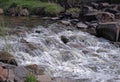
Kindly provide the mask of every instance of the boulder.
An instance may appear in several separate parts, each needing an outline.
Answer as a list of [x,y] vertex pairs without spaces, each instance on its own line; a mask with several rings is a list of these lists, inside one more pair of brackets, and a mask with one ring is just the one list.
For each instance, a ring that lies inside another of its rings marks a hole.
[[107,8],[109,8],[111,5],[108,3],[100,3],[99,6],[100,9]]
[[4,14],[4,11],[1,7],[0,10],[0,15]]
[[101,36],[112,41],[120,41],[120,24],[117,22],[109,22],[105,23],[101,23],[96,27],[96,31],[98,36]]
[[102,11],[107,12],[114,14],[118,13],[119,11],[115,9],[111,8],[106,8]]
[[0,82],[3,82],[7,80],[7,76],[8,76],[7,70],[4,70],[3,67],[0,66]]
[[83,29],[87,29],[89,27],[87,25],[81,22],[77,23],[77,28]]
[[13,56],[9,53],[4,51],[0,51],[0,62],[9,63],[7,64],[17,65],[17,63],[14,56]]
[[97,10],[90,6],[83,6],[82,11],[83,14],[92,13],[92,12],[96,12]]
[[51,82],[77,82],[75,80],[64,78],[53,78],[53,81]]
[[111,13],[107,12],[99,12],[96,14],[96,18],[97,18],[99,22],[104,22],[102,23],[106,22],[110,22],[115,21],[115,15]]

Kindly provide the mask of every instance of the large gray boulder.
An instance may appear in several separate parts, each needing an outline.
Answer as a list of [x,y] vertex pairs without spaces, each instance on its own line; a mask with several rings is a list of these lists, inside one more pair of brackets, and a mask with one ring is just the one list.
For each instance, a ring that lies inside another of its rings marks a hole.
[[117,22],[109,22],[105,23],[101,23],[96,27],[96,31],[98,36],[101,36],[112,41],[120,41],[120,24]]

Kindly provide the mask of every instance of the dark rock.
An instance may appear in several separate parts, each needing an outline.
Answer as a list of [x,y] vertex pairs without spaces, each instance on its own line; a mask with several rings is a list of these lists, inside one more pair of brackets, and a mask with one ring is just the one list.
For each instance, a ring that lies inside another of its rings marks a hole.
[[52,80],[50,76],[48,75],[40,75],[38,76],[37,77],[37,82],[52,82]]
[[83,20],[86,21],[90,22],[93,21],[97,21],[98,20],[96,16],[98,12],[93,12],[95,13],[88,13],[84,15]]
[[115,15],[115,19],[120,19],[120,13],[116,13]]
[[107,8],[103,10],[106,12],[108,12],[114,14],[118,13],[119,11],[116,10],[111,8]]
[[93,2],[89,5],[91,6],[95,9],[98,9],[99,5],[98,3]]
[[97,26],[96,31],[98,36],[101,36],[108,39],[112,41],[120,41],[120,24],[117,22],[109,22],[107,23],[101,23]]
[[8,73],[7,70],[4,70],[3,67],[0,66],[0,82],[3,82],[7,80]]
[[60,37],[62,42],[66,44],[67,42],[68,44],[69,40],[66,36],[62,36]]
[[87,29],[89,27],[87,25],[81,22],[77,23],[77,28],[82,29]]
[[17,63],[14,57],[14,55],[13,57],[10,53],[2,51],[0,53],[0,61],[6,63],[14,65],[17,65]]

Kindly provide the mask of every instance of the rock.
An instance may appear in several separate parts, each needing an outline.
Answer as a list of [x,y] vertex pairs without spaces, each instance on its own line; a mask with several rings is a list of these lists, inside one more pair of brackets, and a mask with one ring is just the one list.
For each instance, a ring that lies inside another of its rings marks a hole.
[[84,15],[83,20],[86,21],[90,22],[93,21],[97,21],[98,19],[97,20],[96,16],[98,12],[93,12],[95,13],[88,13]]
[[52,82],[52,80],[50,76],[48,75],[40,75],[38,76],[37,77],[37,82]]
[[28,9],[21,9],[19,15],[22,16],[29,16],[29,12]]
[[71,25],[70,21],[62,20],[59,22],[62,23],[62,24],[67,26]]
[[114,14],[118,13],[119,11],[112,8],[106,8],[102,11],[107,12]]
[[4,12],[2,8],[0,8],[0,15],[4,14]]
[[116,13],[115,15],[115,19],[120,19],[120,13]]
[[29,73],[29,71],[27,70],[28,69],[23,66],[19,66],[17,67],[13,70],[15,75],[15,80],[18,82],[25,82],[23,81],[21,80],[25,80],[25,79]]
[[56,20],[54,21],[61,19],[58,17],[52,17],[51,20]]
[[61,78],[60,78],[54,78],[52,82],[77,82],[71,79]]
[[94,9],[98,9],[99,6],[100,5],[94,2],[91,2],[90,7],[91,5]]
[[83,29],[87,29],[89,27],[87,25],[81,22],[77,23],[77,28]]
[[99,6],[100,9],[107,8],[109,8],[111,5],[108,3],[100,3]]
[[120,24],[117,22],[109,22],[105,23],[101,23],[97,26],[96,31],[98,36],[101,36],[112,41],[120,41]]
[[35,64],[26,66],[30,71],[33,71],[31,72],[36,74],[34,75],[43,75],[44,73],[44,69]]
[[3,67],[0,66],[0,82],[3,82],[7,80],[7,76],[8,76],[7,70],[4,70]]
[[60,37],[62,42],[66,44],[67,42],[68,44],[69,40],[66,36],[62,36]]
[[7,77],[9,82],[14,82],[15,74],[14,76],[14,71],[10,69],[9,68],[9,72],[8,69],[5,70],[8,71],[8,77]]
[[99,12],[96,14],[96,18],[97,18],[99,22],[104,22],[102,23],[106,22],[110,22],[115,21],[115,15],[111,13],[107,12]]
[[75,25],[80,21],[77,19],[72,19],[70,20],[71,24]]
[[15,56],[13,56],[9,53],[4,51],[0,51],[0,62],[9,63],[7,64],[17,65],[17,63],[14,57]]
[[96,9],[92,9],[94,8],[90,6],[84,6],[82,10],[83,15],[84,14],[91,13],[98,11]]

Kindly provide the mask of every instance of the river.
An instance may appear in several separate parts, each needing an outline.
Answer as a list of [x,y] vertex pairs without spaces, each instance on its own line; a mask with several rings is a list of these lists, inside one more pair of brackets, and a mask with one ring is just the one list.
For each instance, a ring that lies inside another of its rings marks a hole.
[[[112,44],[107,40],[102,38],[98,38],[95,36],[77,29],[73,26],[65,26],[56,22],[55,22],[48,20],[44,20],[37,18],[33,18],[17,17],[19,18],[13,17],[3,17],[4,20],[7,24],[7,28],[11,30],[22,30],[24,31],[20,31],[19,35],[14,34],[10,34],[7,36],[7,45],[9,45],[10,46],[9,51],[12,55],[13,54],[17,61],[19,65],[37,64],[45,68],[45,72],[49,74],[53,77],[59,77],[76,79],[77,81],[78,82],[120,82],[120,48]],[[4,49],[6,45],[3,37],[0,37],[1,42],[0,45],[0,50]],[[64,37],[68,40],[65,44],[61,37]],[[24,42],[20,41],[22,40],[26,41]]]

